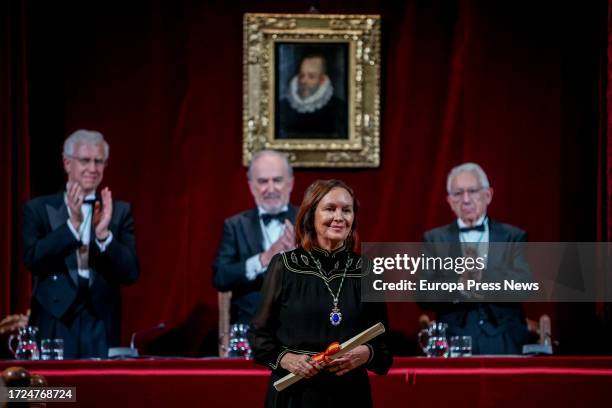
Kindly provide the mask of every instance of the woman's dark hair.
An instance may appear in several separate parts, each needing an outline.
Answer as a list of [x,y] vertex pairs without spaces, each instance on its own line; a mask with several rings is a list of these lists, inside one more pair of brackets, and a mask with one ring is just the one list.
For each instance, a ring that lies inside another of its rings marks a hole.
[[341,180],[332,179],[330,180],[316,180],[306,189],[303,200],[297,214],[295,225],[296,245],[300,246],[309,252],[317,243],[317,235],[314,223],[316,209],[322,198],[334,188],[341,188],[347,191],[350,195],[353,201],[353,207],[354,219],[348,236],[345,241],[345,246],[352,251],[358,240],[357,233],[357,216],[359,205],[354,193],[352,189]]

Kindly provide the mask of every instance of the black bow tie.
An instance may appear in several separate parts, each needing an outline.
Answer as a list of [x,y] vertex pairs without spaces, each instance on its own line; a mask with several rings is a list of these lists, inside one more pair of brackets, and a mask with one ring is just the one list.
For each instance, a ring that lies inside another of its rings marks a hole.
[[264,225],[268,225],[273,219],[276,219],[282,223],[287,217],[288,219],[288,211],[283,211],[276,214],[272,214],[266,213],[260,215],[261,218],[264,224]]
[[99,201],[96,196],[96,198],[92,198],[86,199],[83,201],[83,204],[91,205],[94,206],[97,200],[98,201]]
[[485,225],[483,224],[475,226],[458,228],[460,233],[461,233],[473,231],[479,231],[484,232],[485,230]]

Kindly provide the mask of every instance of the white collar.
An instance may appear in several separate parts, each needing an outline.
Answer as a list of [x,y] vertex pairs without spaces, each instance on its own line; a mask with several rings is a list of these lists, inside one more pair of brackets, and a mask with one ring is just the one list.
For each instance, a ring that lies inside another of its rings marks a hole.
[[[267,211],[262,207],[258,205],[257,207],[258,211],[258,215],[260,216],[263,214],[268,214],[268,211]],[[282,207],[280,211],[277,212],[281,213],[280,212],[288,211],[288,205],[286,205]]]
[[[482,225],[486,217],[486,213],[478,219],[473,225],[476,226]],[[458,227],[460,228],[464,228],[469,227],[462,219],[458,218],[457,221]],[[484,227],[488,227],[488,222],[487,225]]]
[[[96,195],[95,192],[94,192],[84,197],[84,201],[89,200],[94,200],[96,199]],[[67,198],[67,192],[64,192],[64,201],[67,207],[68,207]],[[83,205],[85,205],[84,203]]]
[[[87,200],[91,200],[96,198],[96,194],[95,189],[93,192],[84,197],[84,201]],[[66,184],[66,190],[64,193],[64,197],[66,204],[67,202],[67,200],[68,182]]]
[[311,113],[324,107],[330,100],[333,94],[333,87],[329,78],[325,75],[323,83],[318,87],[317,91],[303,100],[299,94],[298,75],[295,75],[291,81],[287,98],[292,108],[300,113]]

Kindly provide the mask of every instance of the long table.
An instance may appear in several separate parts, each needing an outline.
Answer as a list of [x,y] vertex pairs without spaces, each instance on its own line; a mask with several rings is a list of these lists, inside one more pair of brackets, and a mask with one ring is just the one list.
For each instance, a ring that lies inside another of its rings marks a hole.
[[[370,375],[375,407],[547,407],[610,406],[612,386],[612,357],[470,357],[464,358],[397,358],[387,376]],[[10,366],[18,365],[46,377],[51,386],[77,387],[77,403],[53,403],[51,407],[176,407],[262,407],[270,371],[249,361],[226,359],[181,359],[27,361],[0,361],[0,371]]]

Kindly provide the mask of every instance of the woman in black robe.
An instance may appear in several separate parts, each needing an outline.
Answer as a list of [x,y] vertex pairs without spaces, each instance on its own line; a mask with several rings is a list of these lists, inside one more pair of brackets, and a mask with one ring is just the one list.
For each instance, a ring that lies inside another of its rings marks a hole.
[[[265,407],[352,407],[373,407],[367,370],[385,375],[392,363],[392,358],[383,335],[351,351],[322,368],[311,360],[311,356],[325,350],[334,341],[343,342],[381,321],[388,330],[385,303],[361,303],[361,284],[367,270],[366,260],[353,252],[356,236],[358,204],[352,189],[340,180],[317,180],[307,189],[296,219],[296,242],[298,246],[295,250],[278,254],[270,261],[263,286],[261,303],[252,323],[249,335],[255,361],[272,369]],[[273,387],[273,383],[290,372],[305,378],[279,393]]]

